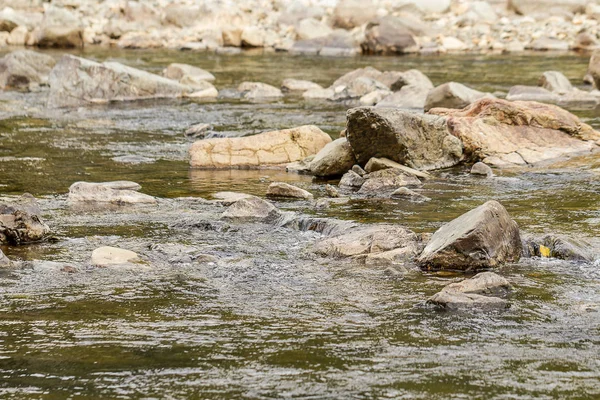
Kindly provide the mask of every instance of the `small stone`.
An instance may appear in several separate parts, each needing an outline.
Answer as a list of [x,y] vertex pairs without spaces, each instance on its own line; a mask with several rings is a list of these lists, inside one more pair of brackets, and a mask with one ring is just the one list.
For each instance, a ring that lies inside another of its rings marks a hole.
[[156,161],[156,160],[151,158],[135,155],[123,155],[125,156],[120,156],[112,158],[113,161],[121,163],[130,164],[137,164],[152,163]]
[[139,260],[138,255],[132,251],[109,246],[105,246],[94,250],[91,257],[91,264],[98,267],[107,267],[117,265],[126,265]]
[[420,194],[406,187],[401,187],[393,192],[391,195],[394,198],[401,198],[409,201],[418,203],[422,202],[426,202],[431,200],[430,198]]
[[242,93],[242,97],[246,99],[263,99],[274,98],[272,99],[283,97],[281,90],[273,86],[264,83],[258,82],[243,82],[237,88],[238,92]]
[[337,188],[332,185],[328,184],[325,186],[325,190],[328,197],[333,198],[338,198],[339,196],[339,192]]
[[71,185],[69,189],[68,200],[75,203],[81,202],[123,204],[156,204],[157,200],[153,197],[136,191],[142,187],[135,182],[121,181],[114,182],[95,183],[89,182],[77,182]]
[[212,197],[221,203],[225,205],[230,205],[242,199],[254,197],[253,196],[245,193],[243,193],[226,191],[221,192],[213,193]]
[[233,222],[244,223],[252,222],[271,223],[275,222],[281,215],[281,212],[271,203],[255,196],[251,196],[241,199],[232,204],[222,215],[222,218],[229,220]]
[[504,299],[496,297],[489,297],[476,294],[468,294],[457,292],[441,291],[426,301],[428,303],[450,311],[465,311],[469,310],[492,311],[497,311],[506,309],[510,307],[510,304]]
[[360,165],[356,164],[352,166],[351,170],[356,173],[361,177],[367,174],[367,173]]
[[491,168],[489,166],[482,162],[478,162],[473,165],[473,166],[470,172],[471,174],[476,175],[480,175],[488,177],[492,177],[493,176],[493,172]]
[[339,187],[344,188],[359,188],[365,183],[365,179],[361,176],[352,170],[351,170],[344,174],[339,183]]
[[310,165],[310,170],[314,175],[323,177],[344,175],[343,174],[347,171],[355,164],[356,160],[353,152],[346,138],[339,138],[326,145],[316,154]]
[[11,262],[2,251],[1,249],[0,251],[0,268],[7,268],[11,267],[12,263]]
[[372,157],[368,162],[365,167],[366,172],[370,172],[369,173],[385,169],[398,169],[405,173],[415,176],[422,179],[430,179],[431,175],[428,173],[423,171],[419,171],[412,168],[408,167],[386,158],[382,158]]
[[200,123],[192,126],[185,131],[185,136],[196,138],[204,138],[208,132],[212,130],[213,128],[211,124],[205,123]]
[[274,182],[269,185],[267,192],[267,197],[275,197],[298,198],[308,200],[312,200],[314,195],[303,189],[297,187],[283,182]]
[[561,73],[557,71],[545,71],[540,79],[539,85],[552,92],[559,94],[565,94],[573,90],[573,87],[569,80]]
[[281,86],[281,90],[288,92],[304,92],[315,89],[318,90],[322,90],[323,88],[322,86],[310,81],[305,80],[289,79],[285,79]]

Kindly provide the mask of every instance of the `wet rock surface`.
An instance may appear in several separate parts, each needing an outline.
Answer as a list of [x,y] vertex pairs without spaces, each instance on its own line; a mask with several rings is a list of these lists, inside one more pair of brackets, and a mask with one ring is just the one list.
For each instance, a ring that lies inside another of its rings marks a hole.
[[137,191],[141,189],[141,186],[134,182],[119,181],[115,182],[105,182],[101,183],[83,182],[77,182],[72,184],[69,189],[68,200],[74,203],[101,203],[124,204],[156,204],[157,200],[151,196]]
[[41,216],[41,211],[35,199],[30,195],[24,195],[15,202],[0,204],[0,244],[6,244],[17,245],[40,241],[46,238],[50,233],[50,228],[44,221]]
[[522,251],[522,245],[518,226],[501,204],[495,201],[489,201],[479,207],[446,224],[435,233],[419,257],[418,262],[421,267],[427,269],[441,269],[474,270],[497,267],[506,263],[516,262],[520,259]]

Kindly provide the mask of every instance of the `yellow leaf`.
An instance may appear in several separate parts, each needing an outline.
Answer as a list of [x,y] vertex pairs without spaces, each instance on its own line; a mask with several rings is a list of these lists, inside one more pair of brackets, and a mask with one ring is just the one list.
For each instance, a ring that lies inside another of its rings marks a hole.
[[539,249],[540,251],[541,256],[544,257],[549,258],[551,254],[551,252],[550,248],[546,247],[547,246],[540,245]]

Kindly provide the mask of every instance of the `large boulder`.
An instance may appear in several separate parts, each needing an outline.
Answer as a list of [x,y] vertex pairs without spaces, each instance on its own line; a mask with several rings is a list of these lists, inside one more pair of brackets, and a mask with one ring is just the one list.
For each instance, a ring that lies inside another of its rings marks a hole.
[[41,217],[41,211],[34,197],[28,194],[26,194],[13,203],[0,204],[0,244],[6,244],[17,245],[40,241],[47,237],[51,231]]
[[596,143],[600,138],[600,134],[571,113],[556,106],[534,102],[509,101],[498,99],[480,99],[463,110],[431,109],[430,114],[446,117],[451,134],[462,141],[466,158],[475,161],[481,160],[487,164],[499,167],[532,164],[554,160],[578,154],[587,153],[598,148]]
[[281,165],[302,160],[311,155],[317,154],[325,145],[331,142],[330,136],[315,126],[309,125],[295,128],[269,132],[247,137],[235,138],[216,138],[197,141],[191,146],[190,153],[191,159],[190,163],[192,167],[205,168],[257,167],[272,165]]
[[17,50],[6,55],[0,59],[0,87],[3,89],[30,89],[36,86],[47,84],[49,74],[56,62],[52,57],[47,55],[28,50]]
[[475,90],[456,82],[450,82],[441,85],[430,91],[428,93],[424,107],[425,111],[438,107],[462,109],[480,98],[494,98],[495,96]]
[[64,55],[51,72],[49,76],[50,91],[48,101],[49,107],[75,107],[87,103],[92,103],[143,99],[180,97],[192,93],[192,88],[169,79],[114,62],[99,63],[70,55]]
[[365,39],[361,46],[364,53],[371,54],[398,54],[414,52],[418,49],[417,44],[410,30],[406,28],[401,19],[393,16],[386,16],[378,21],[370,23],[367,27],[365,33]]
[[158,201],[154,197],[138,192],[141,186],[134,182],[124,181],[115,181],[113,182],[104,182],[100,183],[86,182],[77,182],[72,184],[69,189],[68,200],[73,203],[89,202],[92,203],[109,203],[122,205],[127,204],[154,204]]
[[484,204],[466,213],[441,227],[433,236],[417,260],[421,268],[436,270],[477,270],[497,267],[509,262],[516,262],[520,259],[522,251],[522,244],[518,226],[501,204],[495,201],[489,201]]
[[431,115],[421,115],[393,108],[358,107],[347,111],[347,139],[353,150],[358,162],[362,165],[366,164],[372,157],[383,157],[418,170],[430,170],[453,166],[462,160],[462,145],[459,139],[450,134],[446,123],[446,119]]
[[310,170],[313,175],[325,177],[336,176],[340,176],[350,169],[357,162],[351,147],[346,138],[339,138],[326,145],[319,151],[310,164]]

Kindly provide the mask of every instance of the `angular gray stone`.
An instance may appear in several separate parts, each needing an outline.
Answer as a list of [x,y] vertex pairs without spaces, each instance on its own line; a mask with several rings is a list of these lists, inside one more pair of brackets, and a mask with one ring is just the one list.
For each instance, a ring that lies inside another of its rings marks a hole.
[[305,92],[312,89],[323,89],[322,86],[310,81],[304,80],[290,79],[286,79],[282,82],[281,89],[282,91],[291,92]]
[[222,218],[233,222],[242,223],[256,222],[267,223],[273,223],[281,216],[281,212],[272,204],[269,202],[254,196],[251,196],[240,199],[228,207],[226,211],[222,214]]
[[358,192],[358,194],[376,197],[389,197],[393,191],[399,188],[408,186],[413,187],[419,187],[422,185],[419,179],[412,175],[409,175],[398,169],[386,169],[374,172],[364,176],[366,180]]
[[418,265],[424,269],[476,270],[497,267],[509,262],[516,262],[520,259],[522,251],[522,245],[518,226],[501,204],[495,201],[489,201],[484,204],[466,213],[441,227],[433,236],[417,260]]
[[460,282],[452,283],[444,287],[443,291],[454,291],[469,294],[474,294],[497,297],[505,297],[513,290],[512,286],[507,279],[491,271],[485,271],[477,274],[471,278],[464,280]]
[[243,98],[252,100],[265,99],[274,99],[278,98],[283,97],[281,90],[273,86],[264,83],[258,82],[243,82],[238,86],[237,90],[241,93]]
[[357,162],[351,147],[346,138],[339,138],[327,144],[324,148],[319,151],[310,164],[310,169],[311,173],[317,176],[328,177],[340,176],[347,172]]
[[50,91],[48,101],[48,107],[75,107],[90,103],[99,103],[143,99],[180,97],[192,92],[192,88],[166,78],[114,62],[99,63],[70,55],[64,55],[51,72],[49,76]]
[[361,176],[352,170],[350,170],[343,175],[338,185],[342,188],[359,188],[365,183],[365,179]]
[[442,291],[437,293],[427,300],[428,303],[449,311],[470,311],[474,310],[485,311],[500,311],[511,307],[507,300],[496,297],[491,297],[474,294],[469,294],[458,292]]
[[490,98],[495,98],[493,95],[475,90],[456,82],[450,82],[441,85],[430,91],[427,96],[424,108],[426,112],[433,108],[452,108],[461,109],[467,106],[477,100],[485,97]]
[[269,197],[276,197],[295,198],[307,200],[312,200],[313,196],[310,192],[292,185],[282,182],[273,182],[268,187],[266,195]]
[[163,72],[163,76],[169,79],[180,81],[186,76],[195,78],[199,80],[210,81],[216,80],[213,74],[205,70],[191,65],[178,63],[171,63]]
[[430,170],[448,167],[458,164],[462,160],[463,150],[461,141],[449,133],[445,118],[431,115],[420,115],[392,108],[368,107],[358,107],[347,111],[347,138],[359,163],[364,165],[371,157],[384,157],[417,170]]
[[555,93],[553,93],[546,89],[541,87],[517,85],[510,88],[509,92],[506,97],[506,100],[513,101],[534,101],[553,104],[557,103],[560,97]]
[[0,249],[0,268],[8,268],[12,266],[12,263]]
[[391,107],[403,109],[423,109],[426,105],[427,97],[431,89],[420,86],[406,85],[399,90],[387,96],[377,103],[377,107]]

